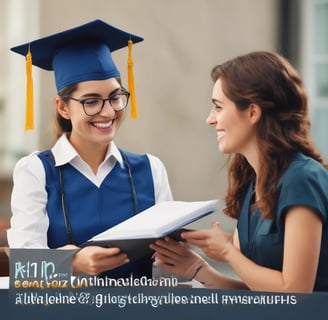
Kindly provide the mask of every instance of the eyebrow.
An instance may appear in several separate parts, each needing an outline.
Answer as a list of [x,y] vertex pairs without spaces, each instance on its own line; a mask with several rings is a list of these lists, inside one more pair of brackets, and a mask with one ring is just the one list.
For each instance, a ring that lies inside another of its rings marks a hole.
[[[85,93],[87,94],[83,94],[80,98],[95,97],[101,97],[103,96],[98,93]],[[119,87],[115,89],[109,93],[108,97],[112,96],[113,95],[122,89],[120,88],[122,87]]]
[[223,102],[217,99],[213,98],[211,100],[213,104],[223,104]]

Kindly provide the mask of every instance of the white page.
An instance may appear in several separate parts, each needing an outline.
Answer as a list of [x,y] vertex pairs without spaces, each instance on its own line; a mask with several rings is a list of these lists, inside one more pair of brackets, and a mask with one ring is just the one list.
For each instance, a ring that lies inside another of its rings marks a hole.
[[218,200],[210,200],[208,201],[187,202],[181,201],[167,201],[159,203],[153,206],[125,221],[105,231],[90,239],[90,241],[111,240],[136,239],[147,238],[154,238],[161,237],[208,214],[218,210]]

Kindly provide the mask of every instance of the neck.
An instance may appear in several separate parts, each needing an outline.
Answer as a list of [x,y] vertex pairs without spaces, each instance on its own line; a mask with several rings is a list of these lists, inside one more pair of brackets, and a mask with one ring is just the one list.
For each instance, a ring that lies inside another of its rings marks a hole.
[[257,148],[254,148],[243,154],[247,160],[249,164],[253,169],[255,173],[256,177],[254,188],[255,199],[258,200],[259,196],[258,183],[257,183],[259,175],[260,164],[259,157],[259,153]]
[[104,161],[108,148],[110,148],[110,144],[98,144],[93,142],[87,143],[89,142],[84,142],[83,145],[74,143],[75,142],[71,140],[73,139],[69,139],[71,144],[72,144],[75,149],[83,160],[83,161],[87,163],[95,174],[97,174],[98,169],[101,163]]
[[80,155],[83,160],[89,165],[92,170],[94,174],[97,174],[99,166],[100,166],[103,161],[104,161],[107,150],[107,148],[103,150],[100,150],[96,151],[94,147],[92,150],[88,151],[84,150],[81,152],[79,152]]
[[260,155],[260,150],[256,137],[252,137],[254,138],[250,138],[248,142],[244,144],[242,148],[240,149],[238,153],[244,156],[247,160],[250,166],[252,167],[256,174],[256,176],[258,176],[260,165],[259,161]]
[[259,154],[256,149],[254,149],[249,152],[243,154],[247,160],[249,164],[254,170],[256,174],[256,176],[258,176],[260,164],[259,163]]

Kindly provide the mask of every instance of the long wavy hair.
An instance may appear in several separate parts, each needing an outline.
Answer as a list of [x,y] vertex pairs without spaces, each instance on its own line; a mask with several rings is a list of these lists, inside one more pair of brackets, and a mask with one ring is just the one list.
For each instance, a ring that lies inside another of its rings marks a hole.
[[224,94],[232,101],[240,111],[245,110],[252,104],[257,104],[262,109],[262,115],[257,127],[257,137],[260,155],[259,163],[262,163],[256,178],[255,172],[243,155],[239,154],[233,154],[229,156],[228,165],[228,190],[225,198],[226,204],[225,214],[234,218],[238,218],[246,191],[252,181],[256,180],[260,200],[255,204],[260,210],[263,218],[273,218],[275,214],[275,206],[277,198],[277,183],[291,162],[291,154],[298,151],[318,161],[328,169],[328,165],[316,149],[310,138],[310,122],[308,112],[308,101],[301,77],[290,63],[280,55],[273,53],[260,51],[239,56],[220,65],[215,66],[210,75],[215,83],[220,77]]

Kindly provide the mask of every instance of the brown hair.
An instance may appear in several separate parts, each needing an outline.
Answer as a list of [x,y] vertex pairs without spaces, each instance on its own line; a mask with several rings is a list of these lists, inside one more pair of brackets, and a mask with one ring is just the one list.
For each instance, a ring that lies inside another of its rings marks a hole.
[[[55,135],[57,139],[64,133],[70,133],[72,130],[72,125],[71,120],[63,118],[58,111],[56,111],[55,126]],[[58,96],[66,103],[68,103],[69,99],[65,98],[71,96],[74,91],[77,90],[77,84],[73,84],[65,87],[61,90],[58,92]]]
[[[223,92],[236,106],[240,110],[245,110],[253,103],[261,107],[262,115],[257,127],[257,137],[259,146],[261,166],[257,177],[257,185],[259,189],[260,200],[256,204],[265,218],[273,218],[277,194],[277,182],[287,168],[291,160],[291,153],[299,151],[313,158],[321,163],[328,169],[327,165],[320,154],[315,148],[310,138],[310,123],[308,113],[308,100],[300,76],[290,63],[280,55],[267,52],[253,52],[235,58],[213,68],[211,75],[214,82],[221,78]],[[234,218],[238,218],[242,203],[247,189],[255,177],[255,172],[243,155],[236,154],[229,157],[228,180],[228,188],[225,200],[227,206],[224,213]]]

